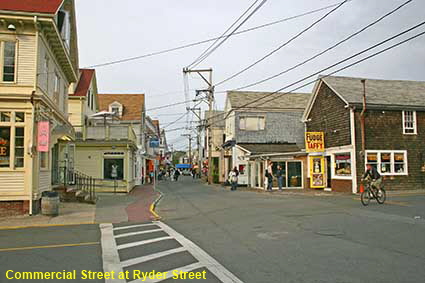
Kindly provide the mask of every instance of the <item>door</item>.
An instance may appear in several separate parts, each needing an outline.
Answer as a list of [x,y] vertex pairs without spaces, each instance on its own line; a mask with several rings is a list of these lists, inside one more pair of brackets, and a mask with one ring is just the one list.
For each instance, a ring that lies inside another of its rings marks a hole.
[[332,168],[331,165],[331,156],[326,156],[326,178],[327,176],[326,180],[327,180],[326,186],[327,188],[331,188],[331,176],[332,178],[331,173]]

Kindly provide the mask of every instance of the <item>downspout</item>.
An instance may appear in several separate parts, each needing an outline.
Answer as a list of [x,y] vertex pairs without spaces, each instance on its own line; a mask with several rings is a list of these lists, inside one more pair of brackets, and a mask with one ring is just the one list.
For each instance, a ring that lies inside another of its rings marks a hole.
[[35,104],[34,97],[37,89],[38,73],[38,61],[39,39],[38,20],[38,16],[34,16],[34,23],[36,35],[36,40],[35,57],[36,55],[35,62],[35,74],[34,81],[33,90],[31,94],[31,105],[32,103],[31,110],[31,140],[29,148],[29,153],[31,157],[31,168],[30,189],[29,212],[30,217],[33,213],[33,197],[34,177],[33,172],[34,174],[34,147],[35,141],[34,143],[35,127],[35,114],[36,116],[35,108]]
[[363,79],[361,81],[363,85],[363,105],[362,110],[360,115],[361,117],[361,133],[362,151],[363,156],[365,153],[365,121],[366,103],[366,81],[367,80]]

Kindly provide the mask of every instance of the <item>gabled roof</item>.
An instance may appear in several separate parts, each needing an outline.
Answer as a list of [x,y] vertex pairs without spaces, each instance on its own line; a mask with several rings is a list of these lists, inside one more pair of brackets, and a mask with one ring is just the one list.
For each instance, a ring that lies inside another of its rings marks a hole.
[[84,97],[86,96],[91,84],[95,71],[94,69],[80,69],[80,76],[75,92],[69,96],[80,96]]
[[144,94],[99,94],[99,108],[101,112],[102,110],[109,111],[109,105],[114,102],[120,102],[123,106],[123,111],[122,115],[121,120],[127,120],[138,121],[142,119],[142,112],[144,108],[145,103],[145,99]]
[[19,12],[24,12],[54,14],[58,11],[62,4],[64,0],[0,0],[0,10],[5,10]]
[[[234,91],[227,91],[227,97],[229,101],[232,109],[237,108],[252,109],[275,110],[288,110],[293,109],[300,110],[304,110],[311,95],[310,93],[276,93],[268,92]],[[247,103],[252,103],[245,107],[244,105],[249,104]]]
[[[370,79],[366,79],[366,99],[367,105],[394,106],[425,106],[425,81],[390,80]],[[362,78],[334,76],[330,76],[320,79],[324,82],[347,102],[350,104],[361,104],[363,97],[363,89]]]

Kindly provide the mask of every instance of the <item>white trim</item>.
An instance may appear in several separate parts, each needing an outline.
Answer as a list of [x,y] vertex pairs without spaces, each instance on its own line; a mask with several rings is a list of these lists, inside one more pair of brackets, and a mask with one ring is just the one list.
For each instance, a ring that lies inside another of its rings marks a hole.
[[352,152],[351,161],[352,165],[351,169],[352,177],[352,192],[353,194],[357,193],[357,165],[356,146],[355,125],[355,114],[353,109],[350,109],[350,132],[351,136]]
[[351,168],[351,175],[349,176],[336,175],[335,170],[335,155],[338,154],[342,153],[346,153],[350,154],[350,162],[352,167],[352,150],[349,151],[347,151],[335,152],[331,154],[330,153],[331,159],[331,179],[344,180],[352,180],[353,178],[353,171]]
[[[377,153],[377,164],[379,174],[383,176],[408,176],[408,167],[407,150],[367,150],[366,149],[364,159],[365,157],[365,163],[364,168],[366,171],[367,158],[367,154],[370,153]],[[384,153],[390,153],[391,155],[391,172],[393,173],[382,173],[381,170],[381,166],[379,166],[381,163],[381,154]],[[397,153],[403,153],[404,155],[404,161],[405,169],[403,173],[394,173],[394,164],[395,166],[394,159],[394,154]]]
[[[402,121],[403,135],[417,135],[417,124],[416,111],[404,111],[403,109],[402,114]],[[406,128],[405,122],[405,113],[408,112],[412,112],[413,124],[413,133],[406,133],[406,129],[407,130],[412,128]]]

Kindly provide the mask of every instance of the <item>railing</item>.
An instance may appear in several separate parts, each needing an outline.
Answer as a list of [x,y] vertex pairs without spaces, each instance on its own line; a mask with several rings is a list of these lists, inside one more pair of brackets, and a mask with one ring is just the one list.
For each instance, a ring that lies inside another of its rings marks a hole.
[[84,191],[88,193],[90,201],[94,201],[96,197],[96,190],[95,192],[96,184],[96,179],[91,176],[85,174],[74,169],[69,168],[65,167],[59,167],[60,175],[60,184],[66,186],[74,186],[78,190]]
[[137,143],[137,136],[134,131],[132,127],[128,125],[121,125],[106,125],[86,126],[75,130],[79,133],[77,133],[77,139],[82,140],[129,140]]

